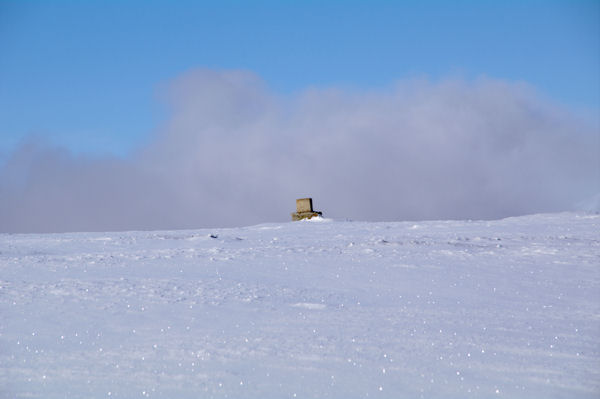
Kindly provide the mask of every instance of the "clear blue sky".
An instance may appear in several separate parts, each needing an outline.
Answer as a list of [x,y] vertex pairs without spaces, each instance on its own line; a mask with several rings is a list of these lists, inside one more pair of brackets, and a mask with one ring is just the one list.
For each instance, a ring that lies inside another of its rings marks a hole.
[[151,134],[166,113],[156,95],[160,85],[194,67],[249,69],[261,76],[274,91],[286,93],[301,90],[307,86],[382,87],[398,79],[425,77],[434,80],[457,75],[469,79],[480,75],[528,83],[553,100],[571,107],[596,112],[600,106],[600,1],[333,1],[283,2],[89,1],[0,1],[0,160],[6,157],[22,138],[33,133],[76,151],[99,153],[125,154]]

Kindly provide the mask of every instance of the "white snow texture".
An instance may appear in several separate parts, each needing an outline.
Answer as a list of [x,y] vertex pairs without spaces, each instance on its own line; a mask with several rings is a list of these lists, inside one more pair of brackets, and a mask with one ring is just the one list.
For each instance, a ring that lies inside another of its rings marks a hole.
[[527,216],[496,221],[445,221],[377,223],[321,220],[227,229],[145,232],[0,235],[0,397],[7,398],[412,398],[598,398],[600,392],[600,215],[564,213]]

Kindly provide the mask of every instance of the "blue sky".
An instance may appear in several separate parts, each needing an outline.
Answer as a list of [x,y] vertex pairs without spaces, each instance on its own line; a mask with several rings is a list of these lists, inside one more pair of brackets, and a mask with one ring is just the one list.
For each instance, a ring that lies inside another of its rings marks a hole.
[[313,197],[317,208],[333,219],[371,220],[492,219],[527,214],[575,210],[600,211],[600,1],[108,1],[0,1],[0,232],[106,231],[238,226],[287,221],[296,198]]
[[398,79],[425,78],[435,81],[454,76],[472,79],[482,75],[498,79],[527,82],[553,101],[597,115],[600,102],[600,1],[460,1],[456,2],[436,1],[233,2],[139,1],[118,2],[70,1],[0,1],[0,153],[5,159],[24,137],[33,134],[77,152],[124,155],[147,140],[167,116],[160,92],[165,83],[192,68],[247,69],[260,76],[275,93],[295,93],[310,86],[368,89],[385,87]]

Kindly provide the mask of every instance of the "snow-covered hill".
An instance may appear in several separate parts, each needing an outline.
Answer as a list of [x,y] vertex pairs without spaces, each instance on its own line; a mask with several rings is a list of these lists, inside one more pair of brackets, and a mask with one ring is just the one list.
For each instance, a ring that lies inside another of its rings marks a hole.
[[211,398],[416,398],[505,397],[509,398],[600,397],[600,215],[564,213],[513,218],[497,221],[460,221],[385,223],[343,222],[325,220],[263,225],[243,228],[184,231],[26,235],[0,235],[0,396],[7,398]]

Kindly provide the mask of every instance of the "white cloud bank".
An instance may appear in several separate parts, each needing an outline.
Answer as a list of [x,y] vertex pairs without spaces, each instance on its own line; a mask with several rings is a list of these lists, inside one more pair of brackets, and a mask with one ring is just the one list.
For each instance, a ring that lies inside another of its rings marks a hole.
[[39,232],[184,228],[246,225],[264,222],[288,220],[298,197],[313,196],[316,207],[329,217],[379,221],[384,220],[467,218],[495,218],[532,213],[568,210],[600,192],[600,148],[598,128],[584,124],[566,110],[543,100],[529,86],[488,79],[472,81],[450,80],[435,84],[424,81],[401,82],[385,90],[366,92],[331,89],[311,89],[285,98],[271,93],[259,78],[249,72],[194,70],[170,83],[167,96],[173,115],[153,142],[127,161],[78,157],[33,141],[19,148],[0,171],[0,232]]

